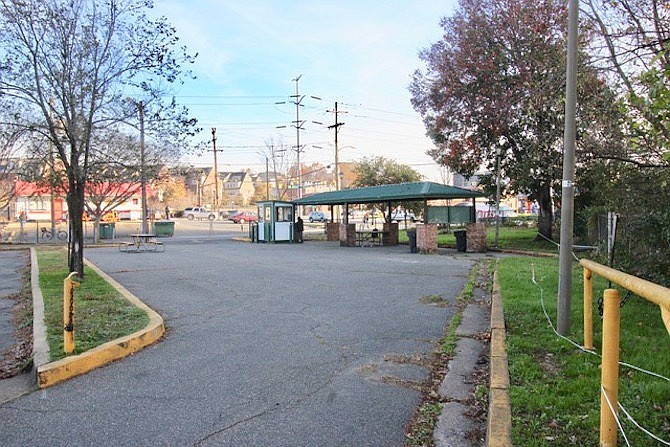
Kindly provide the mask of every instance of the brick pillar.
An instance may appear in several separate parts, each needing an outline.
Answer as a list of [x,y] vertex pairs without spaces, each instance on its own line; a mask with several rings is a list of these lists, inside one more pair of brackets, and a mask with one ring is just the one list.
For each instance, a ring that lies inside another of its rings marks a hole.
[[340,224],[337,222],[327,222],[326,227],[327,241],[335,241],[339,240],[339,231]]
[[416,227],[417,248],[420,254],[432,254],[437,253],[438,244],[437,243],[438,229],[436,224],[417,224]]
[[352,247],[356,245],[355,224],[339,224],[339,234],[340,246],[345,247]]
[[385,222],[383,225],[382,244],[385,246],[397,246],[399,242],[398,229],[398,223],[392,222],[391,223]]
[[487,252],[486,232],[486,228],[485,224],[481,223],[470,223],[466,225],[467,252]]

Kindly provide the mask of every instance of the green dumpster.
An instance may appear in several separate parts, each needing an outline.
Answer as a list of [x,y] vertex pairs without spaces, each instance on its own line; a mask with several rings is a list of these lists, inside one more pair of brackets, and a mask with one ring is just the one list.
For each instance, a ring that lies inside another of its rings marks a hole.
[[174,221],[165,220],[159,221],[154,222],[154,231],[157,237],[172,237],[174,234]]
[[100,223],[99,227],[100,239],[114,239],[115,225],[115,223]]

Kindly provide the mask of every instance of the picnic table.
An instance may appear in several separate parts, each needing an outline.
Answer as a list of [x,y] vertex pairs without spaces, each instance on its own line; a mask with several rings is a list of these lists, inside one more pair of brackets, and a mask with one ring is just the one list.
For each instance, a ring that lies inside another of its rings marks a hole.
[[123,252],[162,252],[166,249],[163,243],[157,240],[157,235],[153,233],[135,233],[130,235],[133,241],[131,242],[122,242],[119,246],[119,250]]
[[361,247],[368,246],[383,246],[384,235],[390,233],[387,231],[380,230],[376,229],[368,230],[356,231],[356,245]]

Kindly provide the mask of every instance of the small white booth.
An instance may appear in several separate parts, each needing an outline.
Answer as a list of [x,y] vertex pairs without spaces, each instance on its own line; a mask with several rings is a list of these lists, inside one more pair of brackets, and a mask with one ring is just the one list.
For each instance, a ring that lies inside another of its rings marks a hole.
[[259,221],[258,219],[257,242],[294,242],[294,206],[291,202],[275,201],[266,201],[264,202],[257,202]]

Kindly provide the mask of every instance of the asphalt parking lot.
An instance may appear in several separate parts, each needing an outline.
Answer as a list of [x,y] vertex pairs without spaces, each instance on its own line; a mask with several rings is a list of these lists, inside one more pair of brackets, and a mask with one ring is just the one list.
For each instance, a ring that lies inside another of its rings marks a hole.
[[188,239],[167,239],[165,253],[122,253],[113,247],[87,250],[84,255],[164,317],[169,332],[163,341],[121,361],[43,391],[38,391],[0,406],[0,445],[17,445],[324,446],[402,446],[405,429],[421,396],[415,385],[428,377],[428,369],[417,364],[416,359],[428,358],[454,310],[427,304],[422,298],[438,295],[452,302],[463,287],[474,258],[456,255],[436,256],[409,254],[407,246],[391,247],[342,248],[338,243],[310,242],[303,244],[250,244],[222,238],[195,237]]

